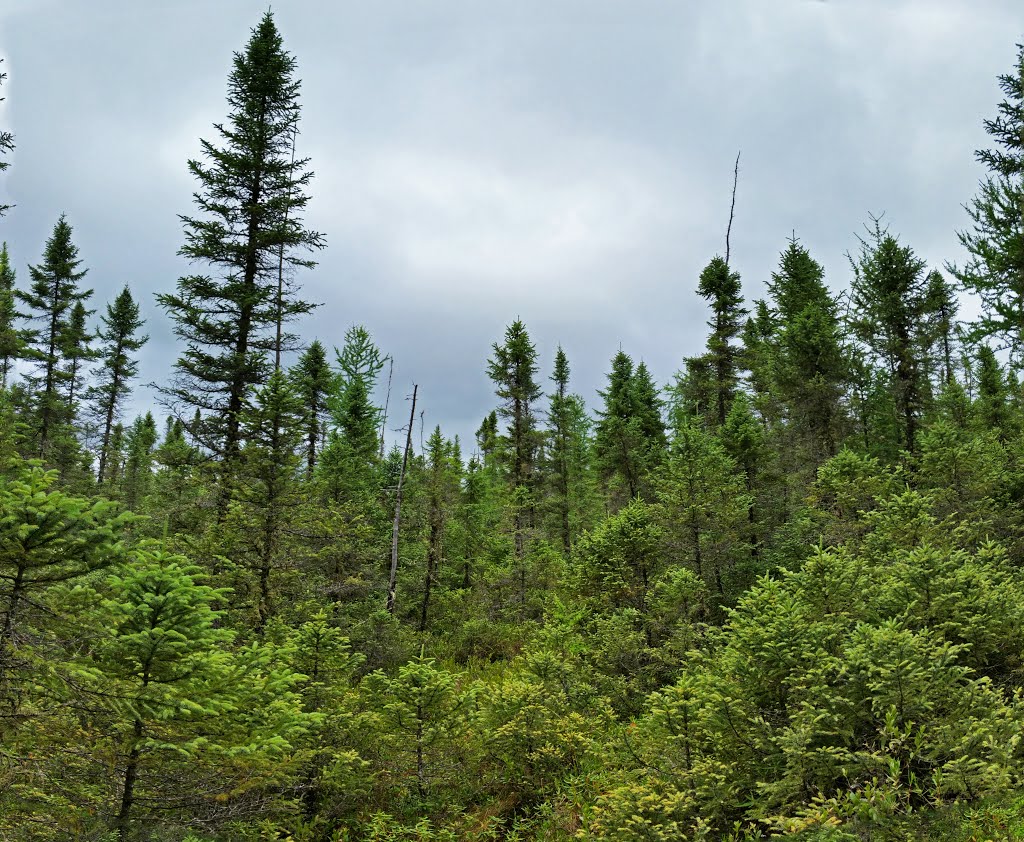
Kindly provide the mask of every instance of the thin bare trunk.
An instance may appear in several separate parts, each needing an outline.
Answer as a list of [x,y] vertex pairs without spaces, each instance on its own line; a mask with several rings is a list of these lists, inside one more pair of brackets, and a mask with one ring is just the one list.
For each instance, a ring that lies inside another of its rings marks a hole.
[[398,550],[401,513],[402,491],[411,447],[413,426],[415,422],[415,412],[418,386],[414,384],[413,395],[402,466],[396,491],[395,515],[393,525],[391,555],[391,562],[386,609],[390,614],[394,614],[398,564]]

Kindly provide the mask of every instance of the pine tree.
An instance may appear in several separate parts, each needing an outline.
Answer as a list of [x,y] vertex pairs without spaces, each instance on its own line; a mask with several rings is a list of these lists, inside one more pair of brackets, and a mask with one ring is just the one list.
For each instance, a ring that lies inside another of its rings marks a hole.
[[[13,151],[15,147],[13,135],[8,131],[4,130],[0,132],[0,156],[1,156]],[[0,204],[0,217],[1,219],[10,208],[10,205]],[[9,166],[9,162],[0,159],[0,173],[6,171]],[[0,72],[0,87],[7,78],[6,73]],[[4,98],[0,97],[0,103]],[[4,59],[0,59],[1,64]]]
[[102,318],[102,325],[97,334],[103,345],[99,353],[102,362],[93,373],[98,382],[89,392],[94,405],[94,410],[102,425],[97,481],[101,486],[106,478],[112,432],[115,424],[119,420],[121,408],[132,392],[131,380],[137,375],[138,361],[133,355],[148,341],[148,336],[138,334],[144,322],[129,289],[126,285],[112,303],[107,305],[106,313]]
[[332,391],[334,376],[329,365],[324,347],[318,340],[314,341],[300,357],[296,365],[291,369],[290,374],[303,405],[303,426],[306,445],[306,467],[307,477],[311,477],[315,470],[318,456],[322,447],[323,432],[328,412],[328,399]]
[[999,76],[999,85],[1005,97],[998,107],[998,117],[984,121],[984,127],[996,147],[976,151],[976,158],[990,171],[967,210],[973,224],[973,230],[959,233],[960,241],[971,256],[964,267],[948,266],[949,270],[965,288],[981,298],[982,318],[973,326],[974,338],[993,337],[1010,350],[1014,363],[1019,362],[1024,352],[1024,45],[1018,45],[1016,61],[1011,73]]
[[79,268],[78,248],[71,242],[72,229],[62,214],[44,248],[42,263],[30,267],[31,287],[27,292],[17,292],[18,297],[31,309],[31,318],[43,325],[34,335],[31,351],[37,367],[37,374],[29,381],[37,392],[36,453],[46,458],[57,427],[69,423],[66,402],[62,400],[61,390],[67,387],[68,370],[63,365],[62,353],[67,347],[65,335],[68,330],[73,309],[91,296],[93,290],[79,290],[78,283],[88,271]]
[[25,349],[30,336],[27,331],[17,328],[17,321],[23,317],[16,309],[17,303],[15,288],[15,269],[11,266],[6,241],[0,245],[0,389],[6,389],[14,363],[25,355]]
[[[214,124],[222,145],[202,140],[203,161],[191,160],[188,168],[200,185],[194,197],[201,216],[182,216],[186,242],[179,252],[191,261],[208,265],[213,274],[181,277],[175,293],[159,295],[157,300],[175,322],[175,334],[187,345],[175,365],[175,380],[163,392],[171,406],[192,406],[204,413],[197,429],[191,431],[210,451],[224,460],[224,479],[231,473],[241,445],[240,420],[244,402],[251,389],[266,379],[266,354],[277,347],[276,327],[279,318],[288,321],[311,310],[312,305],[298,299],[292,289],[278,296],[278,267],[312,267],[313,262],[301,254],[323,246],[322,235],[305,229],[300,214],[310,200],[306,190],[312,176],[306,159],[294,159],[290,153],[300,114],[294,58],[284,50],[272,14],[267,12],[242,52],[236,54],[228,83],[228,124]],[[225,484],[221,492],[221,512],[231,494]]]

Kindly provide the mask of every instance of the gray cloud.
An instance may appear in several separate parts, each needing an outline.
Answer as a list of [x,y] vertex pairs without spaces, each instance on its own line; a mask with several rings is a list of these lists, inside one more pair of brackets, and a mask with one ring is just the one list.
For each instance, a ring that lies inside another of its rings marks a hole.
[[[307,297],[325,303],[299,330],[339,344],[346,325],[363,322],[396,361],[395,395],[420,382],[427,421],[467,438],[494,401],[484,369],[491,345],[515,316],[523,317],[541,352],[545,378],[560,341],[574,366],[574,386],[591,401],[618,346],[645,361],[663,383],[704,341],[706,310],[693,291],[701,267],[723,247],[733,157],[743,150],[732,254],[750,298],[759,296],[789,233],[795,230],[840,288],[850,275],[844,255],[869,212],[878,212],[933,265],[960,257],[955,235],[981,172],[972,151],[986,141],[980,124],[999,100],[995,76],[1010,69],[1023,26],[1016,1],[965,3],[954,0],[735,0],[729,3],[522,2],[334,3],[295,0],[275,6],[276,19],[304,79],[301,146],[317,173],[307,222],[329,237],[319,268],[300,277]],[[225,111],[224,90],[231,59],[266,6],[260,1],[154,3],[8,0],[0,9],[0,52],[10,75],[0,119],[15,131],[19,148],[0,192],[19,205],[0,225],[24,279],[59,212],[67,211],[100,302],[128,281],[141,295],[153,338],[144,353],[143,380],[163,379],[176,352],[167,320],[154,306],[152,293],[169,289],[186,268],[176,253],[193,188],[184,164]]]

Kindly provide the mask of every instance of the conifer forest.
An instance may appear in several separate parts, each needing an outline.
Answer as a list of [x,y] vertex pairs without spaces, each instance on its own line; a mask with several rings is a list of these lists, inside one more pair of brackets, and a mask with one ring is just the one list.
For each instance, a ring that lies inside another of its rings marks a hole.
[[[129,284],[108,301],[94,295],[72,215],[60,215],[45,242],[16,244],[35,260],[16,265],[11,242],[0,247],[0,841],[187,842],[469,840],[1024,840],[1024,256],[1024,46],[990,90],[978,192],[963,198],[959,256],[932,266],[880,215],[850,237],[848,265],[825,269],[796,233],[780,242],[764,300],[752,300],[729,254],[729,238],[689,284],[706,309],[706,341],[666,385],[625,348],[607,361],[605,387],[584,403],[568,353],[512,314],[486,360],[467,360],[493,382],[493,399],[471,442],[418,419],[422,388],[391,382],[392,352],[358,323],[333,337],[312,337],[303,322],[316,305],[302,290],[329,238],[306,224],[315,162],[302,151],[300,66],[271,11],[241,26],[222,112],[186,169],[194,198],[180,213],[180,254],[191,272],[157,290]],[[174,330],[176,359],[147,410],[136,416],[148,333],[143,300]],[[0,179],[20,165],[18,125],[0,129]],[[0,206],[0,237],[31,196]]]

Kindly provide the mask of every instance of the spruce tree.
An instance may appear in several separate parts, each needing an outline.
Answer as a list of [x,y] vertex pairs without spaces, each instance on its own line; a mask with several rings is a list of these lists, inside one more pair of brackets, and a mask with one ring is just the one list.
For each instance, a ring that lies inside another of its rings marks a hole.
[[255,581],[251,586],[255,628],[260,633],[274,612],[272,578],[287,560],[282,538],[298,504],[297,471],[300,460],[298,449],[302,435],[300,424],[303,406],[288,380],[280,370],[272,373],[266,385],[258,390],[243,414],[243,430],[246,441],[243,451],[236,503],[242,555],[234,560],[252,573]]
[[[243,52],[236,53],[228,84],[229,115],[226,124],[214,124],[220,143],[202,140],[202,160],[190,160],[188,168],[199,184],[194,198],[200,215],[182,217],[186,241],[179,253],[194,263],[208,265],[210,273],[179,278],[176,292],[156,297],[175,323],[175,333],[187,346],[176,362],[174,380],[163,392],[173,408],[194,407],[202,413],[193,435],[224,462],[224,479],[231,473],[241,445],[240,418],[246,396],[265,379],[268,367],[265,355],[277,348],[276,328],[279,317],[288,322],[312,308],[290,289],[278,296],[278,268],[314,266],[305,254],[324,245],[322,235],[306,229],[300,214],[310,200],[306,190],[312,176],[306,158],[294,159],[291,152],[300,114],[299,81],[294,78],[295,60],[284,48],[272,15],[268,11],[257,26]],[[225,485],[221,490],[221,510],[230,494]]]
[[379,427],[382,410],[372,402],[377,378],[386,360],[363,326],[355,326],[346,332],[344,345],[341,350],[335,349],[338,369],[328,401],[330,411],[332,432],[320,462],[320,473],[326,482],[331,495],[336,500],[344,499],[366,501],[374,489],[375,469],[379,462]]
[[134,355],[148,341],[148,336],[139,334],[143,321],[129,289],[126,285],[112,303],[108,305],[97,335],[103,344],[99,352],[101,363],[94,372],[97,382],[90,391],[95,413],[102,425],[97,482],[102,485],[106,478],[111,439],[114,426],[119,419],[122,406],[132,392],[132,380],[138,371],[138,361]]
[[930,344],[927,327],[932,303],[929,299],[925,264],[909,246],[903,246],[876,221],[869,229],[869,239],[861,239],[859,255],[855,261],[851,256],[853,268],[851,329],[854,334],[864,345],[872,359],[882,365],[888,378],[900,428],[901,445],[909,452],[915,452],[917,432],[929,392],[925,369],[922,364],[925,352]]
[[148,412],[143,416],[137,417],[127,432],[125,440],[126,457],[122,482],[122,499],[129,510],[138,510],[148,494],[152,484],[152,468],[153,450],[158,438],[157,427],[152,414]]
[[931,355],[937,359],[939,367],[938,384],[942,386],[952,383],[954,379],[954,354],[957,349],[958,339],[958,325],[957,318],[959,307],[954,287],[937,271],[933,271],[928,275],[926,295],[928,299],[927,309],[931,316],[931,339],[935,349]]
[[36,419],[35,440],[37,455],[47,457],[56,428],[68,422],[67,404],[61,392],[68,386],[69,373],[62,355],[70,345],[66,338],[75,304],[81,304],[91,296],[93,290],[81,290],[78,285],[88,270],[79,269],[78,247],[72,243],[72,229],[62,214],[44,248],[43,260],[37,266],[30,266],[31,286],[27,292],[17,292],[18,298],[30,308],[30,318],[40,323],[40,329],[34,333],[31,349],[37,372],[29,381],[36,393]]
[[778,357],[775,369],[775,387],[799,438],[807,442],[812,462],[817,464],[836,454],[840,433],[842,408],[841,404],[848,367],[842,348],[842,337],[837,305],[824,283],[823,269],[794,238],[782,255],[778,271],[773,273],[769,288],[777,310],[778,328]]
[[605,405],[598,413],[594,442],[594,455],[601,478],[606,482],[613,508],[618,509],[646,490],[649,474],[659,462],[665,446],[665,434],[660,412],[660,397],[643,362],[634,368],[632,359],[620,349],[612,360],[612,369],[608,376],[608,389],[599,392]]
[[302,426],[304,431],[306,458],[306,470],[308,478],[313,475],[323,442],[323,434],[328,412],[328,400],[333,389],[334,376],[327,359],[325,348],[318,340],[314,340],[289,372],[303,406]]
[[994,337],[1001,347],[1009,348],[1014,362],[1019,363],[1024,355],[1024,44],[1017,46],[1016,61],[1012,71],[999,77],[999,85],[1004,95],[995,118],[984,121],[984,128],[994,144],[993,148],[976,150],[976,158],[990,171],[967,209],[974,230],[961,232],[958,237],[970,256],[966,264],[961,267],[950,265],[949,270],[965,288],[979,297],[982,307],[981,319],[973,326],[975,338]]
[[78,403],[84,389],[85,368],[87,363],[97,357],[91,343],[94,337],[87,324],[87,319],[94,311],[86,310],[83,302],[77,301],[72,308],[66,327],[61,338],[61,355],[64,361],[63,370],[65,389],[65,410],[67,419],[73,424],[78,414]]
[[553,373],[550,379],[554,384],[554,391],[550,394],[548,416],[549,425],[548,436],[549,440],[548,457],[551,468],[549,476],[552,489],[552,506],[556,512],[557,532],[560,544],[567,555],[571,549],[570,500],[570,460],[572,409],[568,387],[570,372],[568,358],[560,345],[556,353]]
[[16,274],[10,260],[6,241],[0,247],[0,389],[6,389],[14,363],[25,355],[25,348],[30,336],[27,331],[17,328],[17,322],[22,316],[17,310],[15,287]]
[[707,325],[711,328],[706,356],[709,361],[714,385],[715,422],[720,426],[725,424],[727,413],[739,379],[739,360],[741,349],[736,343],[743,326],[744,309],[739,274],[731,269],[723,258],[716,256],[701,273],[697,292],[710,303],[713,314]]
[[493,344],[493,356],[488,362],[488,373],[496,388],[496,395],[503,400],[496,413],[507,422],[507,432],[502,443],[508,482],[515,499],[513,521],[516,555],[521,559],[524,553],[525,529],[532,520],[533,504],[530,498],[535,483],[539,440],[536,419],[535,405],[543,393],[535,378],[538,371],[536,350],[522,321],[517,319],[506,329],[504,342]]

